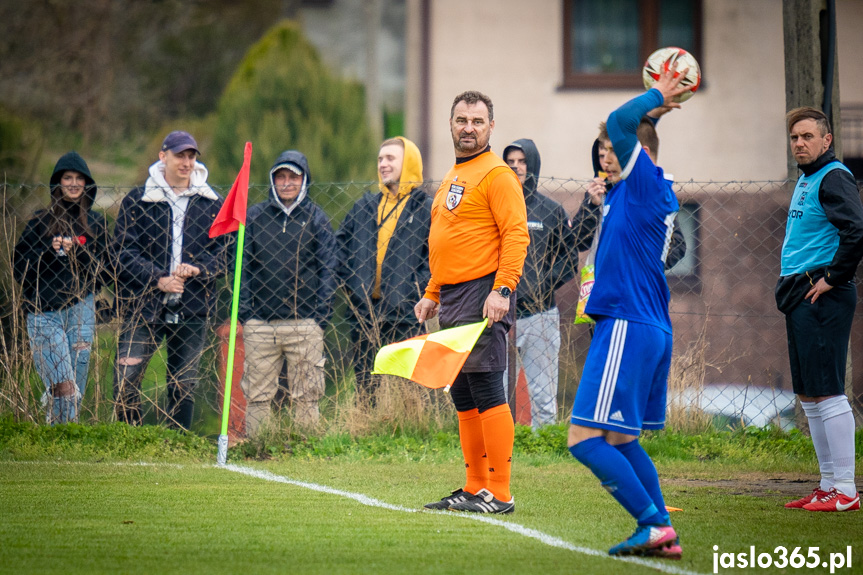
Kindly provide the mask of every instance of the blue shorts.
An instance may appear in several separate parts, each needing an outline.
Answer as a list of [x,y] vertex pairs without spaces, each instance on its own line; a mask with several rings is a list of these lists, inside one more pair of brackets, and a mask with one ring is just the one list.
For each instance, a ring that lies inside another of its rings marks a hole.
[[668,332],[651,325],[607,317],[599,317],[576,395],[571,417],[572,424],[609,430],[636,436],[644,429],[663,429],[665,421],[667,383],[672,351],[672,336]]

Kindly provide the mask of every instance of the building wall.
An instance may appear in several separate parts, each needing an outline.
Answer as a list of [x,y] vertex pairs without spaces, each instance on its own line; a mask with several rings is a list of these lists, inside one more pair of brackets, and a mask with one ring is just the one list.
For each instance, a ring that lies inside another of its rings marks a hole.
[[[520,0],[435,0],[430,3],[428,29],[430,33],[429,146],[424,156],[428,177],[441,178],[454,160],[447,119],[453,97],[463,90],[476,89],[486,93],[494,100],[496,125],[491,146],[500,152],[511,140],[527,136],[535,140],[541,153],[543,175],[564,178],[585,178],[591,173],[590,148],[598,125],[617,106],[640,92],[625,90],[561,90],[563,47],[563,9],[560,0],[540,0],[527,4]],[[785,179],[784,116],[785,112],[782,0],[713,0],[704,2],[703,55],[697,55],[704,71],[703,91],[661,122],[661,164],[679,180],[703,181]],[[838,5],[840,49],[841,95],[843,102],[863,100],[863,61],[857,56],[863,48],[860,31],[863,20],[863,1],[839,0]],[[407,132],[418,139],[421,126],[411,120]],[[421,98],[411,98],[407,108],[420,105]],[[408,119],[417,117],[409,111]]]
[[[299,16],[304,33],[320,53],[325,63],[337,74],[363,83],[365,87],[368,112],[374,132],[382,136],[384,131],[383,112],[398,113],[403,111],[405,96],[405,0],[334,0],[328,3],[306,5],[301,8]],[[377,150],[370,150],[369,155],[370,161],[375,161]]]
[[840,97],[842,105],[850,105],[863,106],[863,63],[860,56],[863,55],[863,0],[837,0],[837,38],[839,50]]
[[[744,383],[791,388],[783,318],[775,308],[773,289],[777,276],[789,191],[778,183],[786,178],[784,46],[781,0],[704,0],[703,54],[697,56],[704,70],[703,89],[680,110],[665,117],[660,124],[660,163],[679,182],[759,182],[746,185],[683,185],[680,199],[701,205],[699,260],[700,291],[673,291],[670,309],[675,330],[675,354],[679,356],[691,346],[704,345],[708,383]],[[495,129],[490,143],[499,152],[515,138],[534,138],[542,157],[543,177],[586,179],[592,174],[590,151],[598,122],[639,90],[565,90],[560,87],[562,79],[563,8],[561,0],[537,0],[529,4],[518,0],[428,0],[429,19],[424,22],[412,21],[416,29],[429,31],[429,82],[426,94],[419,73],[408,89],[408,136],[422,141],[422,103],[428,101],[428,148],[423,152],[427,178],[440,179],[454,162],[448,117],[454,95],[472,88],[487,93],[495,103]],[[863,0],[837,0],[841,104],[863,104]],[[587,328],[570,328],[579,291],[575,280],[557,292],[562,319],[576,351],[587,349]],[[854,390],[863,395],[863,354],[853,351],[863,349],[863,306],[859,306],[852,343]],[[556,181],[554,197],[572,214],[583,195],[580,183]],[[408,68],[420,62],[421,44],[409,45]],[[408,0],[408,19],[420,17],[422,0]]]

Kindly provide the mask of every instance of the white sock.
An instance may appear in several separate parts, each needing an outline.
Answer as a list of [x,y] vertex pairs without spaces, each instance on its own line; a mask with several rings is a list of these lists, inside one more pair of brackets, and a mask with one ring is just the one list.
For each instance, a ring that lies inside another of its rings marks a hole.
[[857,492],[855,481],[855,455],[854,434],[855,428],[852,410],[846,396],[842,395],[830,398],[817,404],[833,460],[834,486],[836,490],[850,497],[854,497]]
[[819,465],[821,477],[819,488],[823,491],[828,491],[834,487],[834,469],[830,446],[828,442],[823,421],[818,406],[819,404],[815,402],[801,402],[801,405],[807,417],[811,437],[816,453]]

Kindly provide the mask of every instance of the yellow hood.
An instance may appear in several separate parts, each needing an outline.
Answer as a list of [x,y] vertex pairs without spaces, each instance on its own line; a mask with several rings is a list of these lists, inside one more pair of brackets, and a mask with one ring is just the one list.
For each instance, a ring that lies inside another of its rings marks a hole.
[[[404,144],[405,151],[400,181],[398,195],[401,196],[408,193],[423,182],[423,171],[422,158],[418,147],[411,141],[406,138],[400,136],[398,137]],[[378,179],[379,188],[384,194],[387,190],[383,183],[379,173],[378,172]]]

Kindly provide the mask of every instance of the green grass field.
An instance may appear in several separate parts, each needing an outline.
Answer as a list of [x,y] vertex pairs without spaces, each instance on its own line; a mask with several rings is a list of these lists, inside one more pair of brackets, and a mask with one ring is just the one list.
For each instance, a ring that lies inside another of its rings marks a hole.
[[[492,517],[442,512],[420,512],[418,508],[459,485],[463,477],[459,453],[451,447],[430,448],[427,444],[406,447],[390,437],[391,449],[354,442],[339,455],[305,452],[268,461],[237,460],[234,451],[226,469],[209,464],[211,443],[156,428],[131,430],[120,424],[79,431],[77,442],[90,448],[74,450],[75,436],[56,429],[0,427],[0,573],[471,573],[713,573],[714,544],[723,552],[769,552],[778,547],[819,547],[823,557],[852,545],[855,554],[863,551],[863,513],[819,514],[784,510],[783,502],[812,488],[814,462],[794,454],[806,438],[757,437],[741,448],[741,436],[725,436],[695,445],[669,434],[645,441],[656,456],[668,503],[684,510],[671,515],[685,548],[682,562],[644,559],[629,562],[608,558],[606,549],[631,533],[634,524],[587,471],[570,458],[520,447],[515,456],[513,484],[518,509],[513,515]],[[719,569],[731,573],[794,573],[802,570],[790,569]],[[836,573],[863,573],[854,554],[852,567]],[[801,571],[826,574],[830,570],[820,567]]]

